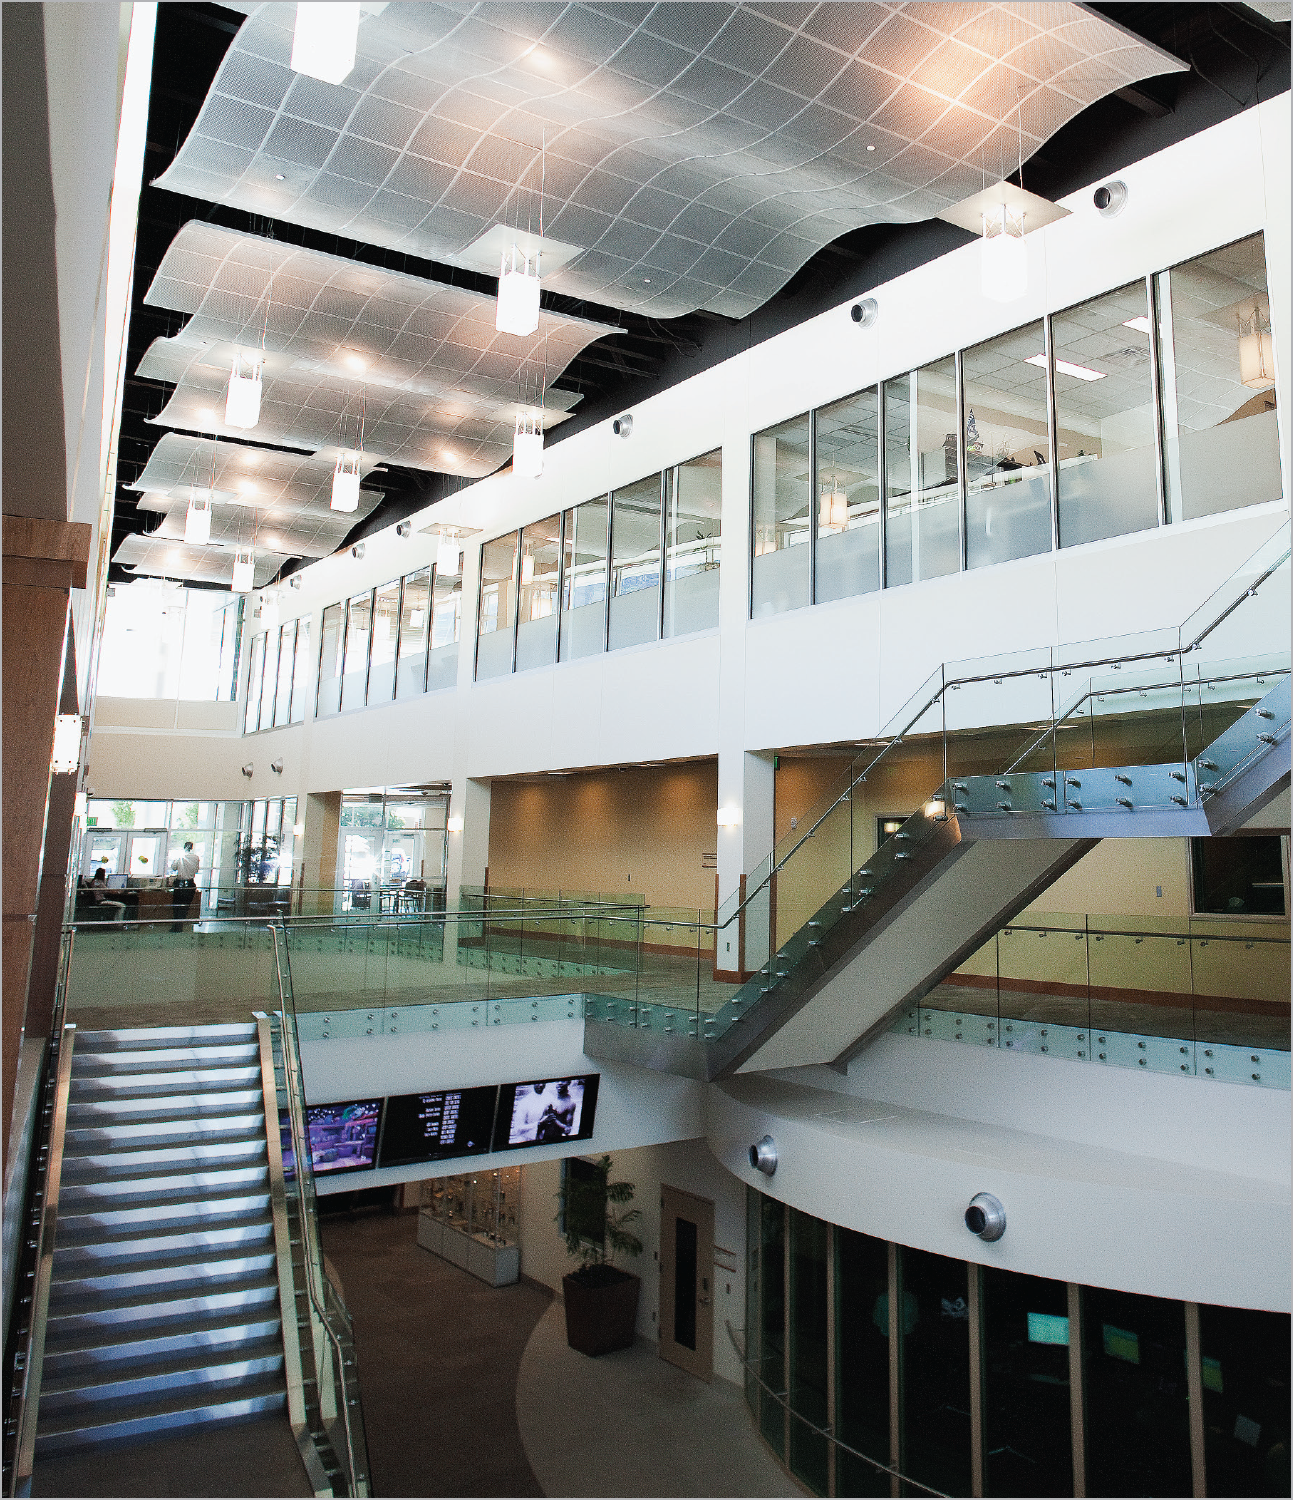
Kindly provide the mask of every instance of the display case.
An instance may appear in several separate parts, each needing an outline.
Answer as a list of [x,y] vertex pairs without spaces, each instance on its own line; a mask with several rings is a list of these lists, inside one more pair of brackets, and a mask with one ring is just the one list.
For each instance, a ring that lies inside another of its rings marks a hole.
[[421,1184],[417,1244],[460,1266],[490,1285],[503,1286],[519,1280],[519,1250],[521,1167],[511,1168],[432,1179]]

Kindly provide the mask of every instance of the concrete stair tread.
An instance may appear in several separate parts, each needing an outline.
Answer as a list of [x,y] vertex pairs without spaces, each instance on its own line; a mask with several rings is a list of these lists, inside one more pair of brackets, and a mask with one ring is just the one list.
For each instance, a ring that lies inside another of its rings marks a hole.
[[38,1425],[37,1451],[78,1446],[89,1446],[151,1432],[234,1418],[279,1408],[287,1401],[283,1379],[267,1376],[181,1391],[166,1397],[143,1398],[132,1402],[106,1402],[98,1412],[89,1404],[58,1413]]
[[266,1139],[263,1132],[215,1142],[199,1141],[189,1144],[165,1144],[157,1146],[140,1146],[133,1141],[115,1151],[64,1151],[62,1182],[72,1184],[84,1178],[91,1182],[110,1176],[130,1173],[141,1175],[149,1168],[159,1169],[158,1175],[165,1175],[197,1164],[243,1166],[265,1157]]
[[278,1279],[272,1275],[235,1278],[216,1289],[205,1291],[182,1291],[174,1295],[158,1296],[155,1289],[123,1296],[101,1306],[51,1307],[47,1321],[47,1343],[60,1344],[64,1330],[88,1328],[92,1326],[130,1328],[133,1334],[141,1328],[173,1326],[176,1321],[216,1314],[237,1316],[250,1307],[278,1306]]
[[217,1065],[209,1068],[159,1069],[121,1074],[109,1073],[74,1077],[72,1090],[78,1102],[107,1097],[148,1097],[150,1092],[201,1089],[216,1091],[224,1088],[249,1087],[260,1082],[260,1067],[249,1065]]
[[155,1200],[145,1204],[99,1202],[85,1205],[79,1214],[61,1208],[59,1218],[59,1233],[82,1236],[98,1227],[109,1227],[123,1231],[132,1226],[160,1229],[164,1226],[179,1226],[205,1221],[245,1221],[252,1217],[267,1214],[270,1208],[270,1195],[267,1191],[225,1194],[215,1199],[194,1195],[164,1203]]
[[184,1170],[143,1175],[132,1173],[119,1178],[103,1178],[82,1182],[71,1181],[63,1185],[60,1192],[61,1202],[73,1208],[84,1204],[109,1202],[128,1207],[135,1202],[152,1202],[160,1206],[207,1196],[210,1190],[252,1189],[268,1180],[268,1166],[263,1162],[223,1169],[217,1168],[201,1171]]
[[72,1064],[74,1077],[100,1068],[124,1073],[140,1067],[151,1072],[169,1069],[181,1070],[193,1065],[200,1067],[227,1065],[256,1065],[259,1058],[259,1047],[256,1039],[196,1045],[157,1046],[145,1048],[129,1048],[124,1046],[102,1050],[87,1046],[78,1038]]
[[66,1129],[64,1161],[99,1154],[114,1154],[136,1150],[264,1139],[263,1112],[243,1111],[217,1116],[131,1122],[103,1122]]
[[208,1025],[117,1029],[77,1029],[77,1051],[83,1050],[93,1053],[109,1053],[119,1050],[138,1051],[150,1048],[168,1048],[209,1045],[247,1045],[257,1042],[256,1024],[250,1021],[245,1023],[213,1023]]
[[56,1309],[72,1298],[107,1300],[150,1289],[173,1295],[180,1284],[216,1289],[231,1279],[264,1274],[275,1266],[276,1252],[272,1243],[262,1248],[250,1250],[242,1249],[196,1255],[190,1252],[172,1257],[125,1257],[114,1263],[97,1263],[92,1269],[81,1266],[61,1267],[56,1263],[50,1289],[51,1307]]
[[227,1350],[251,1345],[265,1339],[281,1338],[281,1320],[276,1306],[272,1310],[260,1307],[247,1309],[242,1317],[232,1318],[226,1310],[191,1319],[183,1328],[170,1325],[156,1329],[133,1325],[129,1330],[130,1337],[121,1338],[119,1328],[96,1326],[58,1331],[58,1337],[47,1340],[44,1369],[46,1379],[90,1365],[131,1367],[196,1350],[218,1351],[222,1358]]
[[41,1407],[66,1405],[75,1400],[88,1401],[126,1398],[151,1388],[162,1390],[168,1380],[176,1386],[273,1372],[282,1367],[284,1357],[281,1339],[266,1336],[253,1342],[164,1355],[146,1363],[138,1363],[126,1370],[90,1363],[42,1382]]
[[254,1086],[200,1093],[184,1092],[131,1097],[109,1092],[97,1098],[69,1097],[68,1121],[70,1128],[83,1128],[92,1121],[135,1123],[192,1120],[228,1114],[233,1109],[253,1108],[263,1103],[262,1091],[259,1082]]
[[248,1218],[245,1222],[207,1230],[177,1230],[170,1233],[156,1233],[152,1225],[105,1237],[101,1231],[75,1237],[59,1235],[56,1240],[57,1257],[56,1274],[60,1265],[78,1267],[133,1258],[154,1257],[160,1262],[182,1255],[202,1254],[273,1242],[272,1218],[267,1214]]

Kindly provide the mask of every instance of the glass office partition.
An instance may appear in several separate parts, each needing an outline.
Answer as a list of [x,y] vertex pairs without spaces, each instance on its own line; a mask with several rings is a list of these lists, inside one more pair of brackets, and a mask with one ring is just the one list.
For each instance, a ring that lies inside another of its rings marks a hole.
[[609,608],[608,649],[613,650],[657,640],[659,628],[661,539],[661,475],[657,473],[613,492],[611,529],[612,549],[611,596]]
[[908,1247],[898,1247],[902,1389],[901,1396],[901,1467],[905,1474],[948,1495],[969,1495],[972,1491],[970,1465],[970,1356],[967,1267],[964,1262]]
[[934,578],[960,570],[960,521],[955,360],[950,356],[885,383],[886,575],[889,587]]
[[260,713],[266,637],[262,634],[254,637],[252,644],[245,705],[244,724],[244,733],[252,733],[257,731],[260,725]]
[[389,701],[394,693],[396,654],[400,620],[400,581],[396,579],[376,590],[372,634],[371,657],[366,702],[375,704]]
[[557,514],[525,527],[521,539],[521,564],[516,662],[516,671],[552,664],[556,659],[561,516]]
[[[836,1432],[842,1444],[887,1466],[890,1452],[890,1395],[888,1249],[886,1242],[854,1231],[835,1227]],[[888,1497],[890,1476],[841,1448],[836,1454],[836,1495]]]
[[398,654],[395,695],[400,700],[423,693],[426,686],[427,644],[429,632],[431,569],[425,568],[406,576],[404,580],[398,641]]
[[966,529],[967,567],[975,568],[1048,551],[1051,546],[1051,489],[1044,328],[1040,321],[964,351],[962,362],[966,480]]
[[283,625],[279,632],[277,685],[273,721],[276,726],[287,725],[291,720],[291,708],[295,657],[297,622],[293,620]]
[[373,590],[350,598],[347,607],[347,624],[344,651],[344,665],[341,687],[341,709],[361,708],[366,701],[368,656],[373,608]]
[[310,665],[310,622],[308,618],[301,618],[296,623],[292,677],[290,722],[295,723],[303,722],[306,714]]
[[459,565],[452,574],[437,566],[433,574],[431,632],[427,663],[427,690],[454,686],[457,676],[459,643],[461,635],[462,579]]
[[605,649],[608,542],[608,502],[600,497],[565,512],[564,556],[560,627],[560,659],[564,661],[599,653]]
[[1144,282],[1136,282],[1052,317],[1059,477],[1059,545],[1066,547],[1155,527],[1159,516],[1152,366],[1151,328]]
[[721,449],[675,467],[666,478],[666,542],[663,634],[665,638],[717,627],[721,553],[722,457]]
[[754,435],[752,461],[753,531],[752,541],[751,618],[767,616],[810,604],[810,541],[812,490],[810,467],[810,414],[806,414]]
[[512,669],[513,631],[518,533],[514,532],[485,543],[482,548],[479,603],[476,678],[482,680],[508,674]]
[[1282,495],[1270,313],[1263,235],[1257,234],[1156,276],[1168,518],[1178,521],[1278,499]]
[[322,615],[320,657],[316,712],[319,718],[339,713],[341,702],[341,684],[344,655],[345,609],[341,603],[324,608]]
[[790,1236],[789,1358],[789,1464],[792,1472],[819,1493],[827,1489],[827,1442],[819,1430],[828,1426],[828,1283],[829,1279],[828,1226],[824,1221],[793,1209],[788,1209]]
[[1205,1305],[1199,1307],[1207,1494],[1215,1496],[1287,1496],[1290,1492],[1290,1320],[1287,1314]]
[[760,1238],[759,1370],[760,1379],[759,1426],[764,1438],[779,1456],[785,1457],[786,1408],[783,1403],[786,1391],[786,1211],[784,1205],[768,1197],[761,1197]]
[[880,587],[880,532],[878,390],[873,387],[818,410],[816,443],[818,514],[816,601],[823,602],[875,591]]

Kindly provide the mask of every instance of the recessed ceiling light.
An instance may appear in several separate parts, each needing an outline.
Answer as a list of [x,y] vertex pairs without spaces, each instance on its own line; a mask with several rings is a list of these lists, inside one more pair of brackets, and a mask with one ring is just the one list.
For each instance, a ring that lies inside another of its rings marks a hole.
[[213,422],[215,419],[215,413],[213,409],[208,407],[200,408],[197,414],[200,420],[207,422]]
[[249,479],[243,479],[239,481],[239,487],[242,492],[249,495],[258,493],[258,487],[256,483]]
[[1153,330],[1149,320],[1146,316],[1139,316],[1129,320],[1125,320],[1122,326],[1130,328],[1148,334]]
[[276,181],[285,181],[285,174],[278,173],[274,175]]
[[349,352],[343,355],[343,361],[350,369],[361,372],[367,369],[368,365],[368,361],[359,354],[353,352]]
[[[1060,359],[1055,359],[1055,366],[1056,371],[1084,381],[1095,381],[1106,377],[1106,372],[1100,372]],[[1044,369],[1046,365],[1046,357],[1042,352],[1029,358],[1025,362]]]
[[648,286],[652,283],[650,278],[644,278],[643,284]]
[[867,152],[873,152],[876,150],[876,146],[873,144],[868,144],[866,148]]

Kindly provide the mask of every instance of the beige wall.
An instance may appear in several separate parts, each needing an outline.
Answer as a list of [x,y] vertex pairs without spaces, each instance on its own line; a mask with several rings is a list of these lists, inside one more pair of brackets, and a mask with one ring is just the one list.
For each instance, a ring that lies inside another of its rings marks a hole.
[[491,887],[642,894],[650,905],[689,907],[713,911],[715,870],[705,867],[703,856],[716,851],[717,761],[713,759],[674,766],[615,769],[544,778],[542,782],[493,780],[490,812],[489,879]]

